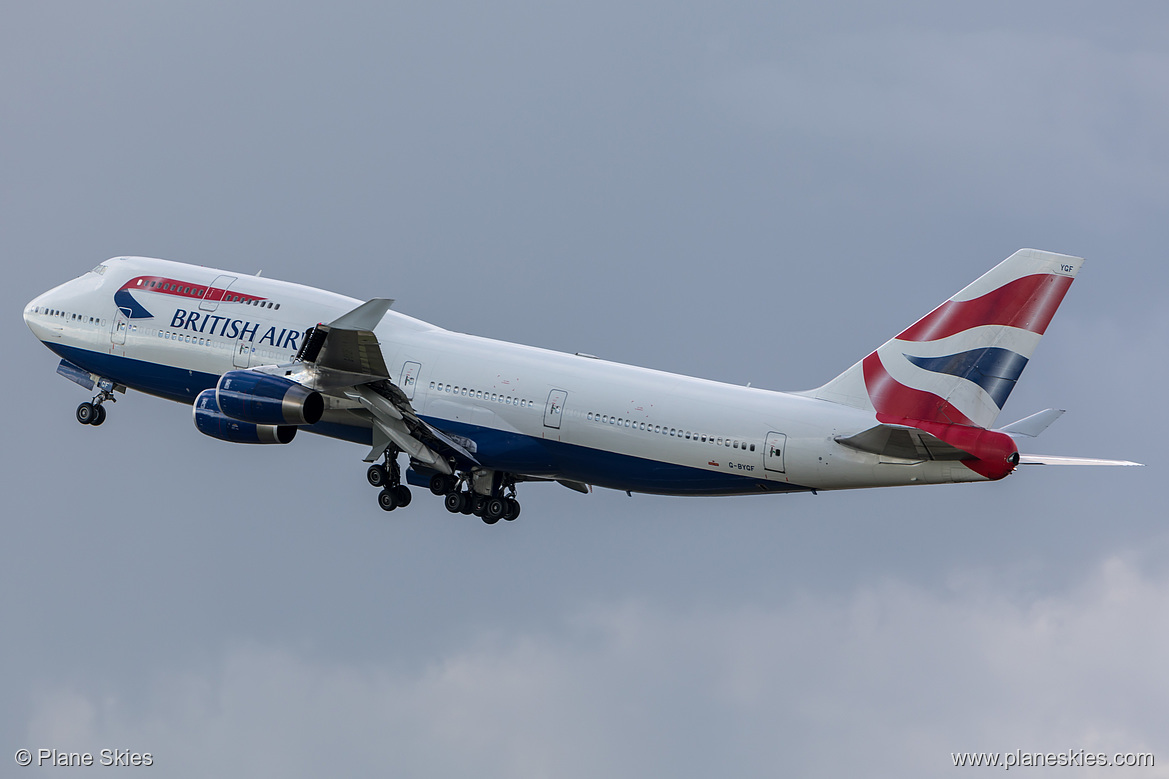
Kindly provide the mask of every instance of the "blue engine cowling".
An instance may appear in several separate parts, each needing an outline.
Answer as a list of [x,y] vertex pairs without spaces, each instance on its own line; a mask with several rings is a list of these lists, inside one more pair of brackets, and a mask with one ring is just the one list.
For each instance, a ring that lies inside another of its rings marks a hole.
[[222,375],[214,391],[217,405],[222,413],[233,419],[258,425],[312,425],[320,420],[324,409],[324,403],[320,394],[286,378],[250,371],[241,370],[228,372]]
[[193,412],[195,426],[204,434],[222,440],[235,443],[284,444],[292,442],[298,428],[290,425],[259,425],[237,420],[222,413],[218,406],[215,389],[208,389],[200,393],[195,402]]

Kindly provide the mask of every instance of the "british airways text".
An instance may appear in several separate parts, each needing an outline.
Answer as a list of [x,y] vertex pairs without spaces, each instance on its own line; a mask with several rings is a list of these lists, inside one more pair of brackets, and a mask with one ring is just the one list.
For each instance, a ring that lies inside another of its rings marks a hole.
[[[170,325],[173,329],[186,330],[253,342],[257,341],[256,336],[260,325],[242,320],[194,311],[189,312],[183,309],[177,309]],[[258,343],[267,343],[276,348],[294,350],[298,349],[297,340],[301,334],[299,330],[283,328],[277,333],[276,327],[269,327],[265,333],[258,339]]]

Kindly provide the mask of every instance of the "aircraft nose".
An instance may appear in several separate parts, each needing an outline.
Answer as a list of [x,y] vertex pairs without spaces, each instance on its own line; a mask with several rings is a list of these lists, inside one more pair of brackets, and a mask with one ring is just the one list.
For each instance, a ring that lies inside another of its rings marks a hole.
[[43,293],[32,300],[24,307],[23,316],[25,324],[38,339],[44,340],[45,332],[46,312],[48,308],[46,298],[49,293]]

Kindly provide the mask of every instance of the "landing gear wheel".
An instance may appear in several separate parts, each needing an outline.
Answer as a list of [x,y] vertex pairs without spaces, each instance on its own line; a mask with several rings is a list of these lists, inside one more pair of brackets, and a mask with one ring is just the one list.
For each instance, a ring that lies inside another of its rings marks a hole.
[[492,524],[503,518],[508,511],[509,507],[507,501],[502,498],[490,498],[485,502],[483,517],[486,520],[492,520]]
[[398,507],[400,508],[404,508],[410,504],[412,497],[410,490],[404,485],[399,485],[391,489]]
[[461,513],[465,502],[465,497],[463,493],[457,492],[451,492],[446,495],[444,502],[445,508],[451,513]]
[[89,423],[94,426],[100,426],[106,419],[106,412],[104,406],[99,404],[94,406],[94,410],[95,414],[94,419]]
[[450,476],[442,473],[433,475],[430,481],[429,486],[430,491],[436,495],[444,495],[452,491],[456,485],[455,480]]
[[378,496],[378,503],[381,508],[386,511],[392,511],[399,506],[393,489],[383,489]]
[[370,485],[376,488],[381,488],[389,483],[388,475],[386,470],[383,465],[373,464],[367,470],[367,479]]
[[485,514],[482,518],[484,523],[489,525],[493,525],[499,522],[500,518],[498,517],[492,517]]
[[484,496],[479,495],[475,495],[471,498],[472,508],[471,513],[479,517],[484,517],[486,505],[488,499]]
[[96,416],[95,406],[91,403],[87,402],[83,402],[76,408],[76,418],[79,423],[84,424],[92,424]]
[[472,515],[474,511],[474,495],[469,492],[463,492],[463,504],[460,510],[463,515]]
[[520,514],[520,510],[521,510],[519,502],[514,498],[505,499],[508,505],[508,511],[503,515],[503,519],[507,521],[514,521]]

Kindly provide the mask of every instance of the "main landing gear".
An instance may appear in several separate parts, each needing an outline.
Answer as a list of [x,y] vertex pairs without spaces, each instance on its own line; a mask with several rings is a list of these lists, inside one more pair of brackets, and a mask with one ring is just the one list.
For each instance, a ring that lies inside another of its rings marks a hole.
[[[520,505],[516,498],[515,479],[509,474],[492,471],[476,470],[452,475],[437,473],[430,478],[429,489],[432,494],[443,497],[446,508],[450,513],[479,516],[486,524],[493,525],[501,520],[514,521],[520,514]],[[366,473],[368,484],[379,489],[378,504],[386,512],[407,506],[411,501],[411,492],[401,481],[401,471],[396,461],[399,451],[387,449],[384,463],[369,466]]]
[[386,511],[391,511],[408,506],[412,499],[410,489],[401,483],[401,472],[396,460],[398,452],[387,449],[385,456],[385,463],[371,465],[367,470],[367,480],[370,485],[381,490],[378,495],[378,506]]
[[[520,514],[520,505],[515,496],[514,480],[504,474],[488,474],[486,478],[476,478],[479,474],[472,474],[469,478],[457,479],[452,476],[438,474],[431,478],[430,489],[434,495],[444,495],[444,504],[448,512],[479,516],[486,524],[493,525],[501,520],[514,521]],[[468,482],[477,489],[459,489],[461,482]],[[479,492],[485,487],[490,490],[487,495]]]
[[103,389],[91,402],[83,402],[76,408],[76,418],[79,423],[97,426],[101,425],[106,419],[106,411],[103,404],[107,401],[116,402],[112,392]]

